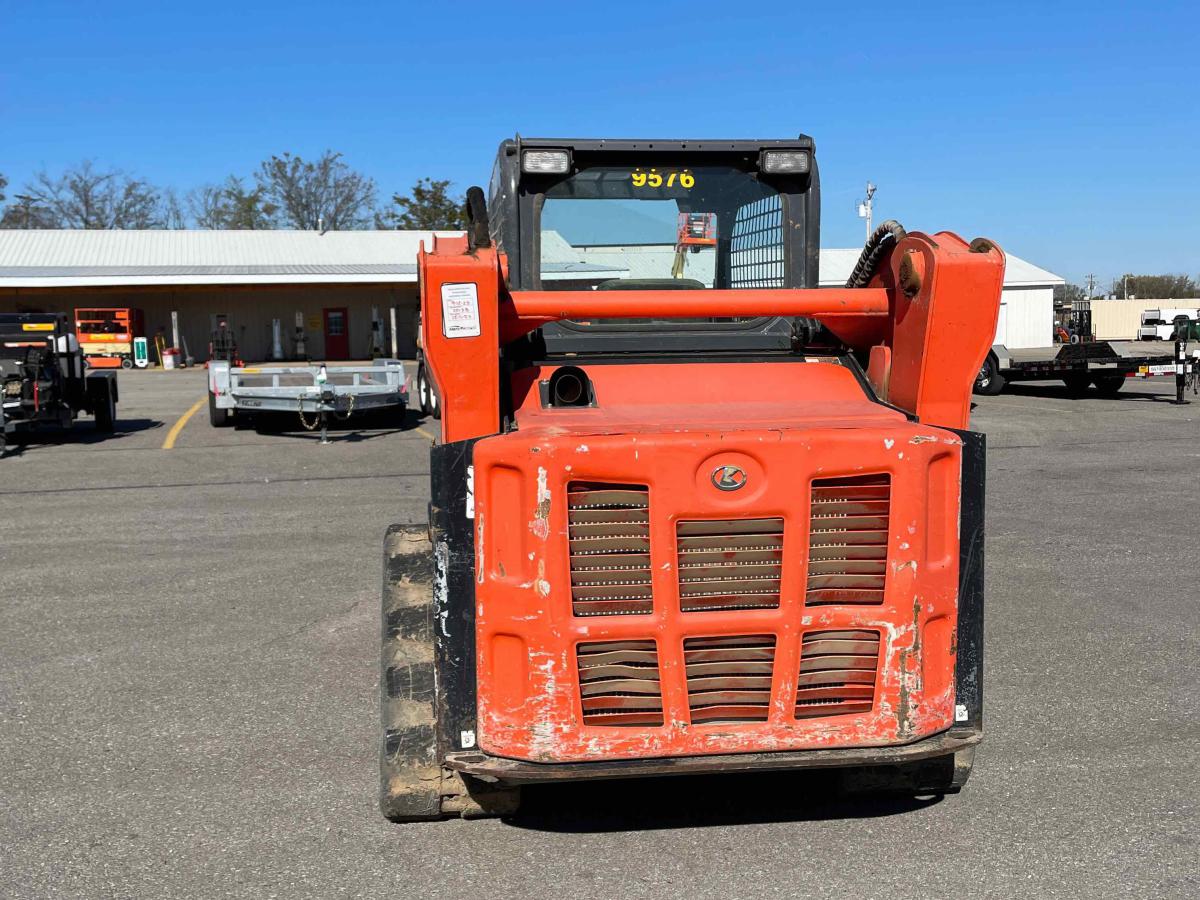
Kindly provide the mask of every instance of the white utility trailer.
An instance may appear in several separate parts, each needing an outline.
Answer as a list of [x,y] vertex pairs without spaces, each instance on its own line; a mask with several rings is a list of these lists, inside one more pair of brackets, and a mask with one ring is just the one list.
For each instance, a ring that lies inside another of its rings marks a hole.
[[209,402],[210,422],[215,427],[229,426],[237,416],[266,412],[282,413],[295,412],[306,430],[321,430],[322,443],[328,443],[327,428],[329,416],[344,421],[357,413],[390,408],[400,417],[404,415],[408,401],[407,378],[403,362],[395,359],[378,359],[371,364],[344,366],[308,365],[304,366],[233,366],[227,361],[209,361]]

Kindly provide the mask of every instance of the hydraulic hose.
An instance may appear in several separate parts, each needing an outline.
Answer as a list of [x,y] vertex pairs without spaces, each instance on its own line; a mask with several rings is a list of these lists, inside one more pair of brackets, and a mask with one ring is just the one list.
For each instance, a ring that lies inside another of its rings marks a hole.
[[887,220],[878,227],[868,239],[858,260],[846,284],[846,288],[860,288],[868,285],[888,247],[888,240],[897,243],[906,236],[906,231],[900,223],[894,220]]

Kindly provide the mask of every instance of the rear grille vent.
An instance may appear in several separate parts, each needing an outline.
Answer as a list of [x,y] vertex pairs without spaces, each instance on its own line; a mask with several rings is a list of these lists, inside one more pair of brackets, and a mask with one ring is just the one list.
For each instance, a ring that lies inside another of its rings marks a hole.
[[887,474],[816,480],[812,483],[809,558],[805,603],[809,606],[836,604],[877,604],[883,601],[886,571],[890,496],[890,478]]
[[709,610],[775,608],[779,606],[782,568],[783,522],[781,518],[681,521],[677,523],[679,593],[681,610],[685,612]]
[[663,724],[663,715],[657,651],[653,640],[582,643],[577,648],[578,669],[584,724],[595,726],[620,726],[625,725],[658,726]]
[[697,724],[721,722],[766,721],[769,711],[776,637],[770,635],[686,639],[684,649],[689,703],[692,723]]
[[871,711],[874,699],[874,688],[879,656],[879,632],[867,630],[812,631],[804,635],[798,681],[796,718],[812,718]]
[[568,485],[569,544],[573,613],[579,616],[609,615],[652,612],[652,592],[650,571],[648,489],[645,485],[611,484],[574,482]]

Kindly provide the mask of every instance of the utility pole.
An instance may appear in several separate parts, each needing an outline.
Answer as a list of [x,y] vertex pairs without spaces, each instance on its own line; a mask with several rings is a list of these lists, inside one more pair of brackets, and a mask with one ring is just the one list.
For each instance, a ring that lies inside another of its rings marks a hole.
[[1125,274],[1123,277],[1123,295],[1122,299],[1127,300],[1129,299],[1129,295],[1128,286],[1129,275]]
[[868,240],[872,233],[873,203],[873,196],[877,189],[869,180],[866,185],[866,194],[865,199],[858,204],[858,214],[860,218],[865,218],[866,222],[866,236]]
[[1087,296],[1089,300],[1093,297],[1096,280],[1094,274],[1089,273],[1086,277],[1087,289],[1088,287]]

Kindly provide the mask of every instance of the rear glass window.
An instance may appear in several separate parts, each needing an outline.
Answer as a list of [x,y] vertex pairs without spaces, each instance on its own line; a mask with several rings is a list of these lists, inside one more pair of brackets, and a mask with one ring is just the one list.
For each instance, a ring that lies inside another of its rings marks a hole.
[[695,289],[719,287],[771,287],[784,285],[782,202],[778,192],[749,172],[728,166],[676,167],[666,165],[650,167],[593,167],[582,170],[546,190],[540,216],[540,279],[543,290],[574,289],[616,290],[639,287]]

